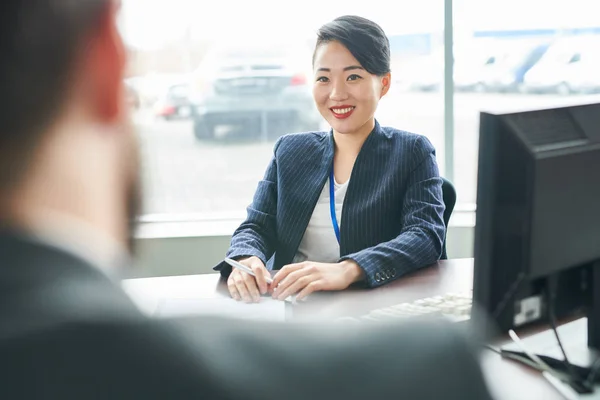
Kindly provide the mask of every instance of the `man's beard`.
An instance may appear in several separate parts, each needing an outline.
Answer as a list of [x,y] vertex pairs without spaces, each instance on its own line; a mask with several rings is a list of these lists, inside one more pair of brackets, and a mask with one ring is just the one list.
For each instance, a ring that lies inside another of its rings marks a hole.
[[125,152],[128,159],[128,165],[127,170],[128,182],[126,187],[125,200],[125,208],[128,228],[127,247],[131,255],[134,255],[136,250],[135,245],[135,235],[138,223],[138,219],[143,209],[143,195],[141,175],[141,161],[140,146],[137,137],[137,131],[132,121],[129,121],[126,125],[127,133],[131,139],[128,142],[129,149]]
[[140,175],[138,170],[137,176],[130,185],[127,195],[127,206],[128,230],[128,235],[127,246],[129,251],[133,256],[136,252],[135,241],[135,234],[137,230],[138,218],[142,210],[142,192]]

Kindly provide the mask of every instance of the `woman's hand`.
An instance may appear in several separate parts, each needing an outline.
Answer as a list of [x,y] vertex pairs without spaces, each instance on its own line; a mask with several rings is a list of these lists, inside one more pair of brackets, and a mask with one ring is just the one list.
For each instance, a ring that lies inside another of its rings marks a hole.
[[258,257],[253,256],[238,260],[238,262],[252,269],[256,276],[255,277],[234,267],[227,281],[228,289],[233,299],[238,300],[242,300],[247,303],[255,303],[260,301],[261,294],[266,294],[269,290],[266,278],[271,276],[263,263]]
[[353,283],[364,279],[364,273],[357,263],[352,260],[345,260],[339,263],[324,263],[306,262],[284,266],[274,277],[271,289],[274,298],[283,300],[292,295],[297,293],[296,300],[301,300],[316,291],[339,290],[345,289]]

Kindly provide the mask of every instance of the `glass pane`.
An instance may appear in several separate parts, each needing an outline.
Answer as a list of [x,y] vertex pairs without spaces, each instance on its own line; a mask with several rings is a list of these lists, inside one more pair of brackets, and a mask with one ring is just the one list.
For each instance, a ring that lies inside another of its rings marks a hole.
[[318,27],[342,14],[357,14],[376,21],[387,32],[391,44],[393,81],[391,91],[381,102],[376,115],[381,124],[426,135],[437,148],[439,166],[443,167],[443,100],[440,87],[443,72],[442,47],[443,4],[441,0],[402,1],[395,3],[393,14],[387,1],[375,0],[366,7],[364,1],[347,1],[342,8],[339,3],[312,0],[294,4],[273,0],[212,2],[209,7],[205,2],[193,0],[123,0],[121,27],[131,54],[131,64],[127,81],[133,103],[137,104],[135,116],[143,151],[145,196],[145,213],[150,214],[169,214],[194,213],[215,215],[243,215],[272,155],[274,141],[283,134],[309,130],[328,130],[312,100],[312,55]]
[[600,25],[597,15],[597,0],[561,0],[552,2],[537,0],[507,0],[502,2],[474,0],[455,0],[455,64],[454,79],[455,91],[455,180],[459,203],[475,203],[476,196],[479,111],[514,111],[596,101],[600,101]]

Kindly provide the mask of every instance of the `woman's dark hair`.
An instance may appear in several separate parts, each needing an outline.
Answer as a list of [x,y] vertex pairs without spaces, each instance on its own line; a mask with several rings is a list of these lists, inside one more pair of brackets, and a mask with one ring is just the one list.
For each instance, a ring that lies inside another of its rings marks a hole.
[[313,57],[313,65],[317,49],[322,45],[331,42],[336,41],[345,46],[367,72],[379,76],[384,75],[390,71],[390,51],[389,40],[381,27],[377,24],[365,18],[357,16],[348,15],[339,17],[321,27],[317,32],[317,40]]

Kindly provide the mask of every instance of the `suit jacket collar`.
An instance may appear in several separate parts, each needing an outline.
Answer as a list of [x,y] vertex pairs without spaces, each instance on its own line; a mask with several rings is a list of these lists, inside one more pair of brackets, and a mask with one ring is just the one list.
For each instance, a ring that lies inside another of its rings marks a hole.
[[0,229],[0,318],[5,322],[0,330],[0,337],[4,337],[47,328],[57,325],[77,321],[90,321],[138,318],[143,316],[125,292],[102,272],[78,256],[40,242],[19,231],[4,229]]
[[118,279],[124,268],[132,264],[129,253],[123,244],[86,222],[66,213],[45,211],[36,216],[35,226],[27,230],[27,235],[29,239],[73,255],[85,260],[87,264],[91,265],[114,279]]

